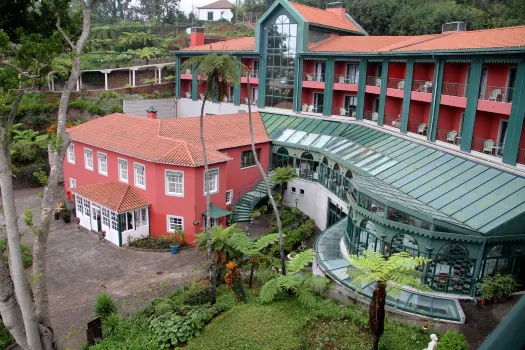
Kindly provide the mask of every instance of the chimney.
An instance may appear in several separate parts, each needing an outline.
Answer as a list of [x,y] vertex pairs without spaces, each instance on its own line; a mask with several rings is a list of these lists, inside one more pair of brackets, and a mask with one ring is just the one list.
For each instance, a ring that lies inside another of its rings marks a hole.
[[331,2],[333,3],[328,3],[326,6],[326,11],[333,13],[341,20],[345,20],[346,18],[346,14],[345,9],[342,4],[341,2]]
[[190,47],[198,46],[200,45],[204,45],[204,29],[201,27],[191,27],[190,38]]
[[147,118],[150,119],[157,119],[157,110],[152,106],[151,106],[146,110],[147,114]]

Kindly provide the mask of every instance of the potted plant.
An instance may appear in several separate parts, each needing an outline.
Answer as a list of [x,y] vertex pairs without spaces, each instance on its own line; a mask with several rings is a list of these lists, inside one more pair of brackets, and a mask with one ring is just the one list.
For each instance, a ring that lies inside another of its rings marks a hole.
[[260,216],[261,215],[261,211],[259,209],[255,209],[251,212],[250,217],[250,223],[254,223],[254,219]]
[[103,230],[98,233],[99,239],[99,240],[103,240],[104,239],[106,235],[106,231],[104,230]]
[[183,230],[178,228],[177,228],[172,232],[168,233],[167,235],[163,236],[163,239],[170,244],[170,250],[171,254],[177,254],[181,245],[185,245],[186,244],[185,239],[185,234]]
[[59,220],[60,216],[60,214],[58,210],[58,208],[56,208],[54,212],[54,218],[55,220]]
[[194,220],[193,223],[194,226],[198,226],[200,222],[199,220]]
[[482,305],[484,305],[489,301],[493,301],[497,302],[497,296],[494,281],[495,280],[491,277],[487,276],[480,282],[478,282],[476,286],[477,292],[480,296]]
[[81,219],[79,217],[75,217],[75,221],[77,225],[77,230],[81,231],[80,230],[80,223]]
[[64,222],[65,223],[70,223],[71,214],[69,210],[65,209],[66,210],[63,210],[61,215]]

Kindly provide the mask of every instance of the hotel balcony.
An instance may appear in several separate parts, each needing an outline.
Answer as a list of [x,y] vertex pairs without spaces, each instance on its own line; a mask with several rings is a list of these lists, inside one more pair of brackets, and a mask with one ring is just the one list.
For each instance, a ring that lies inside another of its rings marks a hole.
[[324,83],[325,81],[325,73],[323,72],[304,72],[303,75],[303,81],[312,82],[319,82]]
[[332,106],[332,115],[336,116],[353,117],[355,118],[356,116],[356,106],[343,107],[343,106],[338,107],[334,106],[333,108]]
[[366,79],[366,85],[370,86],[381,87],[381,77],[377,76],[367,76]]

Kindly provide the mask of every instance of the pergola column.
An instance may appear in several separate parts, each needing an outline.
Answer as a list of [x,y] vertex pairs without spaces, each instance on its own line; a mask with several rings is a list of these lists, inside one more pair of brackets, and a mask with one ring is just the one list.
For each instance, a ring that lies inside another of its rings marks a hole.
[[76,91],[79,91],[80,89],[80,75],[76,82]]
[[103,72],[104,74],[105,90],[108,90],[108,74],[107,72]]
[[136,85],[136,70],[134,70],[136,69],[132,70],[132,87],[135,87]]
[[405,78],[404,93],[402,107],[402,114],[400,128],[400,132],[407,134],[409,115],[410,107],[413,76],[414,64],[414,59],[408,59],[406,63],[406,71]]
[[161,73],[162,67],[159,66],[158,69],[158,83],[161,84],[162,82],[162,77]]
[[516,82],[513,93],[512,107],[509,119],[508,130],[504,146],[503,159],[504,164],[516,165],[522,131],[525,115],[525,59],[521,59],[518,65],[516,78]]
[[479,96],[483,63],[483,59],[476,59],[471,62],[467,91],[467,101],[463,123],[461,129],[461,137],[460,148],[462,151],[471,153],[472,140]]

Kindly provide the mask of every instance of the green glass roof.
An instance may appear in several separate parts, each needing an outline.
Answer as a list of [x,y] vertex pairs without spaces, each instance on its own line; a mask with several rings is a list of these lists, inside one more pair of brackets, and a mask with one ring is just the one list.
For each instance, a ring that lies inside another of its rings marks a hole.
[[[324,153],[348,168],[358,170],[358,174],[374,178],[368,180],[372,185],[367,185],[365,179],[355,180],[374,191],[374,185],[381,189],[377,193],[412,209],[440,220],[486,234],[525,213],[525,178],[422,144],[357,123],[324,120],[309,118],[262,113],[262,117],[268,133],[276,144]],[[521,232],[506,232],[506,234],[516,234]]]

